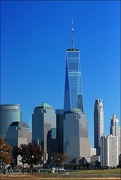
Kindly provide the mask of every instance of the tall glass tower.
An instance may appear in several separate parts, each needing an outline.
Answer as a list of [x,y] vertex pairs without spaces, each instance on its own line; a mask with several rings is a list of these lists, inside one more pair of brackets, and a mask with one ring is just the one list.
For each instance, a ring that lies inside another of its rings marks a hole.
[[66,68],[65,81],[65,85],[64,102],[64,111],[69,111],[74,108],[79,108],[83,113],[83,100],[82,93],[81,80],[81,76],[80,59],[80,54],[79,49],[75,48],[74,47],[74,32],[73,19],[72,21],[72,48],[67,49],[66,54]]

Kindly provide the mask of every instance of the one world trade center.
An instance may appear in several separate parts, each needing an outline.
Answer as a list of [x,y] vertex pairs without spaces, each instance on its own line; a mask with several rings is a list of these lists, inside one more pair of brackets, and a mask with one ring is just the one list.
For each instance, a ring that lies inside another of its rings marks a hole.
[[64,101],[64,111],[69,111],[73,109],[73,108],[77,108],[81,110],[83,114],[83,102],[82,91],[81,76],[80,59],[80,54],[79,49],[75,48],[74,45],[74,30],[73,19],[72,21],[72,47],[68,49],[67,48],[66,55],[66,67],[65,80],[65,84]]

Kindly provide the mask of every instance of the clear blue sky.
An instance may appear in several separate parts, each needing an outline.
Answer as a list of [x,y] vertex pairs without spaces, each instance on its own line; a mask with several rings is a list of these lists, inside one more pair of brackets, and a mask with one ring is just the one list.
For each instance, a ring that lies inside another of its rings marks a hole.
[[54,1],[2,1],[1,4],[1,104],[15,103],[20,104],[23,117],[23,121],[27,122],[31,128],[31,117],[35,106],[44,101],[53,106],[54,109],[63,108],[64,98],[65,71],[66,55],[66,49],[71,47],[71,25],[72,17],[74,20],[74,31],[75,47],[80,49],[83,92],[84,104],[84,111],[87,116],[88,121],[89,137],[91,140],[91,144],[93,147],[93,115],[95,99],[102,99],[104,107],[105,135],[109,135],[110,121],[113,113],[115,113],[120,121],[120,1],[65,1],[58,2]]

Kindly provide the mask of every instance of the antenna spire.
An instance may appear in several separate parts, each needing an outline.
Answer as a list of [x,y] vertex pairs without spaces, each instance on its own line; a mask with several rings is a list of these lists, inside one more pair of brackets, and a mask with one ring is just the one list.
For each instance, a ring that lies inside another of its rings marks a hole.
[[74,48],[74,29],[73,18],[72,19],[72,48]]

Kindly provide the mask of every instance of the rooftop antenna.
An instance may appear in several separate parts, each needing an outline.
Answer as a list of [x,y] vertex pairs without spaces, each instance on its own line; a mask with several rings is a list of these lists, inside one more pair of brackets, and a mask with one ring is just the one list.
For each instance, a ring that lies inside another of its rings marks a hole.
[[74,29],[73,18],[72,19],[72,49],[74,49]]

